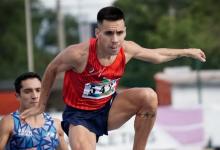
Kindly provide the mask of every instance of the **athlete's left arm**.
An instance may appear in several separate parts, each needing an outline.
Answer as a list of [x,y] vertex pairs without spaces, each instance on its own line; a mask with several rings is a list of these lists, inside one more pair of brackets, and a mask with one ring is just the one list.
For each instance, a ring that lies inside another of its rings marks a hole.
[[162,48],[152,49],[144,48],[134,42],[129,41],[125,41],[124,45],[126,57],[127,62],[132,58],[138,59],[141,60],[146,61],[157,64],[173,60],[180,57],[190,57],[198,60],[202,62],[204,62],[206,61],[206,57],[204,52],[200,49],[192,48],[184,49],[180,49]]
[[60,120],[55,118],[54,119],[56,127],[59,140],[59,145],[57,149],[58,150],[68,150],[68,145],[64,138],[64,133],[62,129]]

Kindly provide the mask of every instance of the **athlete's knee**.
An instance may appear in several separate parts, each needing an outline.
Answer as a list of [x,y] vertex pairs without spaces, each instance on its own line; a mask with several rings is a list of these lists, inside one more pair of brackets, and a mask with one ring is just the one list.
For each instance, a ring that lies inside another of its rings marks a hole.
[[91,150],[92,149],[91,146],[92,148],[90,141],[89,141],[85,138],[82,137],[84,136],[79,136],[75,137],[74,136],[71,140],[70,138],[70,143],[71,149],[78,150]]
[[141,99],[141,105],[143,109],[150,111],[155,111],[157,108],[158,104],[158,100],[156,92],[153,89],[149,88],[144,88],[140,91]]
[[82,149],[82,145],[78,144],[71,146],[71,149],[77,150],[81,150]]
[[83,144],[82,140],[77,140],[77,143],[76,140],[72,146],[71,144],[71,149],[78,150],[84,149],[83,148]]
[[71,149],[76,150],[89,150],[93,149],[94,145],[93,147],[92,144],[90,142],[86,141],[85,140],[85,139],[77,139],[71,147]]

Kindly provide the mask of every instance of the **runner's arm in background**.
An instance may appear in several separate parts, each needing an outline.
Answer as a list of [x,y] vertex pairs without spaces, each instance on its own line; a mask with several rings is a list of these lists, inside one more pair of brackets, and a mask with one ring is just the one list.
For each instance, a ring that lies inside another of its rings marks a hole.
[[54,119],[54,120],[56,127],[59,140],[59,143],[58,150],[68,150],[68,146],[67,142],[66,142],[64,137],[64,133],[62,129],[60,120],[58,119]]
[[0,122],[0,150],[4,150],[7,143],[13,130],[13,123],[14,125],[12,117],[9,115],[4,117],[3,117]]

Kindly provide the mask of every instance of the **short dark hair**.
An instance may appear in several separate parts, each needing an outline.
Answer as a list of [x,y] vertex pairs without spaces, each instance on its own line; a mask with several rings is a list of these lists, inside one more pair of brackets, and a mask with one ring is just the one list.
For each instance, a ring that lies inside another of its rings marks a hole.
[[107,6],[109,7],[105,7],[100,10],[99,11],[97,15],[97,23],[100,24],[104,21],[103,20],[115,21],[123,19],[124,20],[125,20],[124,17],[124,13],[119,8],[111,6]]
[[19,93],[20,95],[20,90],[22,87],[21,83],[23,83],[21,82],[28,79],[37,78],[40,82],[41,80],[41,78],[37,73],[33,72],[26,72],[22,74],[17,77],[14,82],[14,86],[16,93]]

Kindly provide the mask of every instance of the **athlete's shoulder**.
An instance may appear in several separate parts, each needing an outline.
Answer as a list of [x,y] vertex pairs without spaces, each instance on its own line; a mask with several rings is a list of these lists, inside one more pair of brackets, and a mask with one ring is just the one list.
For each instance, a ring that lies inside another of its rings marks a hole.
[[126,63],[127,62],[137,53],[137,51],[140,47],[138,44],[133,41],[124,41],[122,47],[123,47],[126,59]]
[[130,51],[135,48],[139,47],[139,46],[136,42],[132,41],[126,41],[126,39],[123,43],[123,47],[125,51]]
[[11,115],[7,115],[3,117],[0,121],[0,128],[4,130],[12,131],[13,129],[14,124],[12,115],[10,114]]
[[75,60],[80,60],[84,59],[83,60],[87,58],[89,51],[89,41],[85,41],[87,42],[84,42],[76,44],[70,45],[62,51],[61,50],[61,54],[65,57],[63,58],[67,59],[69,58]]
[[85,52],[89,50],[90,41],[89,40],[87,41],[75,44],[70,45],[65,49],[66,51],[75,52]]
[[0,122],[9,122],[7,123],[13,122],[13,117],[10,113],[9,115],[3,116]]

